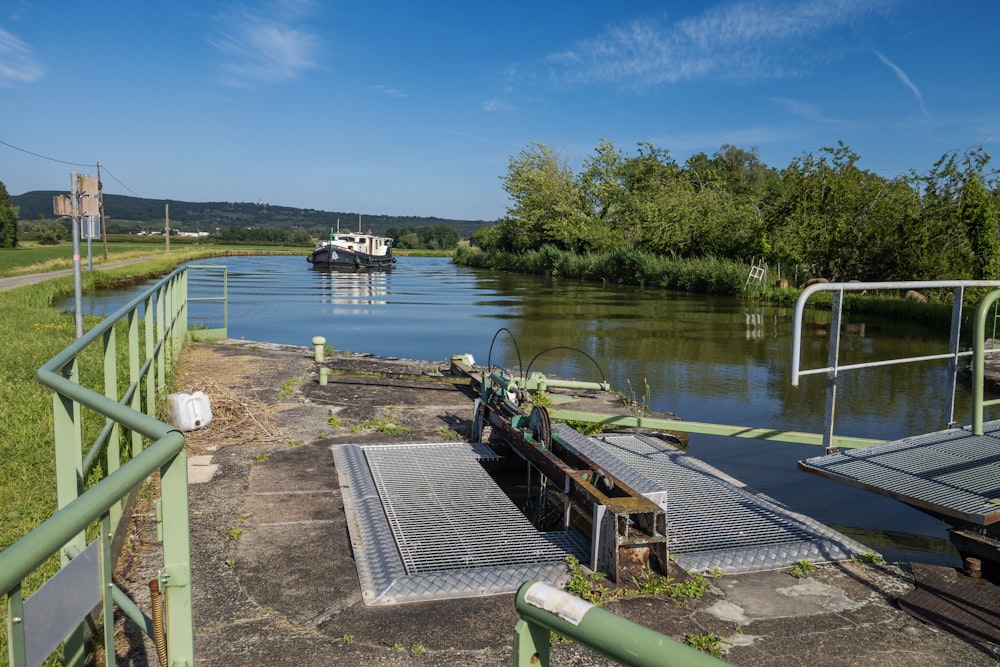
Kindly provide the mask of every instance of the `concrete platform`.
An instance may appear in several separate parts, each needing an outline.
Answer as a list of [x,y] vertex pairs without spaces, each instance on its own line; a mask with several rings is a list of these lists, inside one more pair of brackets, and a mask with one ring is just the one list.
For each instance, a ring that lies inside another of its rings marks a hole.
[[[339,480],[329,449],[339,443],[384,442],[387,436],[372,429],[351,430],[371,419],[383,419],[410,429],[398,441],[441,442],[444,433],[463,433],[472,415],[472,400],[460,387],[399,378],[408,373],[430,374],[447,364],[373,358],[355,354],[335,357],[333,363],[347,374],[331,376],[329,386],[320,388],[309,350],[234,341],[186,347],[175,385],[181,390],[229,391],[245,398],[254,418],[235,424],[216,413],[211,427],[188,440],[192,455],[211,456],[214,475],[191,486],[192,542],[195,639],[197,665],[510,665],[515,614],[513,594],[378,607],[364,606],[350,543]],[[612,611],[682,641],[688,634],[713,632],[729,641],[728,661],[740,665],[900,665],[993,665],[1000,655],[994,645],[974,642],[920,621],[900,610],[894,601],[913,590],[912,577],[901,568],[847,563],[817,566],[807,579],[796,579],[782,571],[723,577],[709,594],[682,607],[660,597],[633,597],[608,604]],[[148,579],[156,575],[158,547],[151,518],[139,508],[131,548],[127,550],[117,580],[144,607]],[[156,664],[155,651],[126,628],[119,664]],[[552,665],[605,665],[607,661],[572,643],[553,647]],[[291,378],[298,383],[291,396],[283,396],[282,387]]]

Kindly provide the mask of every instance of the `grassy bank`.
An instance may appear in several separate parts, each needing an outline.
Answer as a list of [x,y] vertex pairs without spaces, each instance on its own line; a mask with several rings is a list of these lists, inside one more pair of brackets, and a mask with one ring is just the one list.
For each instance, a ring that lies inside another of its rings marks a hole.
[[[300,247],[245,245],[216,245],[172,242],[170,254],[166,252],[162,243],[154,244],[146,242],[115,241],[108,244],[108,259],[104,260],[101,244],[94,244],[92,258],[93,266],[100,269],[103,264],[144,257],[165,257],[176,258],[178,262],[206,257],[243,254],[308,254],[308,250]],[[0,277],[38,273],[72,268],[72,246],[66,243],[58,245],[26,244],[13,249],[0,249]],[[85,270],[87,266],[86,245],[81,247],[82,264]]]

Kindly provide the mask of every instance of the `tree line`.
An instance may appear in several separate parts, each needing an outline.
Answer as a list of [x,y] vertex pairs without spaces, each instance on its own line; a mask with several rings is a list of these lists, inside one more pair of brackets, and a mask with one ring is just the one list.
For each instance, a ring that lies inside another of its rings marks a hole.
[[393,247],[403,249],[447,250],[455,248],[459,241],[459,235],[454,228],[446,224],[408,228],[391,227],[386,230],[385,235],[393,239]]
[[[233,227],[275,228],[292,231],[301,228],[314,237],[326,238],[331,228],[339,227],[344,231],[357,229],[359,213],[334,212],[261,203],[219,202],[193,202],[149,199],[123,195],[103,194],[108,233],[125,234],[141,231],[163,231],[165,215],[165,204],[169,204],[171,227],[192,231],[196,229],[211,231]],[[365,214],[360,218],[364,229],[382,233],[391,228],[410,230],[420,227],[450,226],[461,238],[468,238],[484,221],[456,220],[422,216],[398,216],[379,214]],[[52,218],[52,197],[62,193],[55,191],[32,191],[13,197],[21,222]]]
[[605,139],[575,172],[552,147],[535,142],[511,158],[502,183],[511,200],[505,216],[492,226],[480,228],[472,236],[472,244],[488,251],[522,254],[548,246],[578,254],[634,249],[678,259],[704,258],[798,266],[810,274],[832,280],[1000,279],[1000,211],[997,176],[983,147],[946,153],[926,172],[888,178],[858,167],[860,156],[842,142],[793,159],[784,170],[762,163],[756,151],[725,145],[713,155],[695,154],[681,165],[667,151],[644,142],[630,155]]

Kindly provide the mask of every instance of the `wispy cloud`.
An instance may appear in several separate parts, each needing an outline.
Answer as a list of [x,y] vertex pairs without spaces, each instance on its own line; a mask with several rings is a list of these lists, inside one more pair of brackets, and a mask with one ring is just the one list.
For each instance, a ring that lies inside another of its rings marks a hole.
[[372,87],[389,98],[405,98],[409,95],[401,90],[385,86],[386,85],[378,84]]
[[6,30],[0,29],[0,87],[8,87],[18,83],[30,83],[41,79],[44,75],[44,69],[36,59],[33,51],[28,45]]
[[698,131],[691,131],[655,137],[650,140],[656,145],[670,146],[671,152],[679,155],[701,151],[714,152],[721,146],[727,144],[739,146],[761,146],[789,139],[789,128],[785,126],[754,125],[756,126],[739,128],[735,127]]
[[894,73],[901,83],[909,89],[916,98],[920,108],[922,116],[926,119],[928,115],[921,92],[918,87],[914,84],[903,70],[878,51],[875,51],[875,54],[883,64],[887,66]]
[[699,79],[751,81],[799,75],[815,64],[829,57],[829,41],[834,30],[848,27],[863,17],[886,11],[896,0],[808,0],[797,2],[772,0],[763,2],[738,2],[710,9],[698,15],[674,22],[664,20],[636,20],[624,25],[614,26],[598,37],[578,43],[570,49],[550,56],[556,78],[569,83],[608,83],[640,88]]
[[482,108],[488,112],[497,112],[510,111],[514,109],[512,105],[506,101],[498,98],[492,98],[494,99],[487,100],[482,103]]
[[216,18],[216,34],[208,40],[225,58],[223,64],[224,82],[230,85],[249,85],[255,83],[277,83],[297,79],[305,71],[319,67],[318,59],[321,48],[321,39],[307,29],[298,25],[310,14],[313,4],[307,0],[280,0],[265,4],[237,6]]
[[832,124],[837,124],[844,123],[845,121],[829,117],[824,114],[822,108],[813,103],[794,99],[779,97],[766,97],[765,99],[781,108],[791,114],[811,121],[815,121]]

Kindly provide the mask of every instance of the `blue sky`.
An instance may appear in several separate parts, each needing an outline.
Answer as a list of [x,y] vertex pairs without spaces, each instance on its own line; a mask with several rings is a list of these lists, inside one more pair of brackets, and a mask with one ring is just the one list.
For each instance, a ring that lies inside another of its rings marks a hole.
[[604,138],[633,154],[637,142],[651,142],[682,162],[695,152],[715,153],[724,144],[757,149],[764,163],[783,169],[796,157],[842,141],[861,156],[860,166],[889,177],[930,168],[946,151],[983,146],[995,156],[1000,135],[1000,94],[995,51],[1000,35],[1000,4],[991,0],[771,0],[707,2],[445,2],[193,1],[83,3],[60,0],[5,0],[0,5],[0,143],[0,160],[0,178],[12,195],[38,189],[69,189],[69,171],[95,172],[27,154],[106,167],[105,192],[194,201],[256,201],[321,210],[488,220],[503,215],[508,203],[501,181],[511,157],[535,141],[551,146],[576,169]]

